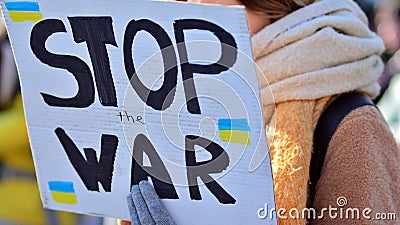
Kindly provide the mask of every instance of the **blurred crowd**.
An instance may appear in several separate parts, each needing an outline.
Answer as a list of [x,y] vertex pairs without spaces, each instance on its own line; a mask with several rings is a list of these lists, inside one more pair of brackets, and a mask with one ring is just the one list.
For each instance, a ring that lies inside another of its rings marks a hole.
[[377,104],[386,120],[387,120],[395,136],[397,143],[400,143],[400,65],[400,56],[398,50],[400,46],[400,0],[366,0],[363,2],[369,2],[373,5],[372,12],[366,14],[372,19],[372,23],[377,33],[382,39],[385,45],[386,50],[382,57],[385,63],[385,69],[381,77],[380,81],[382,89],[381,94],[376,100]]
[[382,58],[385,64],[385,69],[379,81],[381,86],[381,93],[374,101],[387,121],[393,133],[398,144],[400,144],[400,57],[399,53],[400,43],[400,0],[355,0],[360,6],[366,14],[368,16],[370,28],[378,34],[382,39],[385,45],[386,51],[383,53]]
[[[14,225],[18,224],[25,225],[68,224],[103,224],[103,219],[50,210],[43,209],[35,177],[34,166],[30,150],[23,110],[22,101],[17,72],[5,27],[4,22],[0,22],[0,225]],[[397,140],[400,144],[400,56],[398,52],[400,45],[400,0],[357,0],[357,2],[367,14],[370,22],[370,26],[383,39],[386,49],[383,57],[385,64],[385,70],[380,80],[382,91],[381,95],[375,100],[382,113],[389,124]]]

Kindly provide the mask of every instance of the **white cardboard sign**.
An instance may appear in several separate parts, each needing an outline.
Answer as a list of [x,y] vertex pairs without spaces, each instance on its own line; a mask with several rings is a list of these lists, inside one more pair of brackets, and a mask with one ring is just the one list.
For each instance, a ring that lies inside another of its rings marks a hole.
[[44,207],[86,214],[129,219],[126,197],[131,186],[145,179],[150,180],[177,224],[276,224],[276,219],[261,220],[257,215],[259,208],[274,208],[273,184],[259,98],[258,83],[252,58],[250,40],[244,10],[240,7],[227,7],[170,2],[86,0],[52,1],[39,0],[34,2],[18,1],[2,1],[1,7],[6,21],[19,72],[32,151]]

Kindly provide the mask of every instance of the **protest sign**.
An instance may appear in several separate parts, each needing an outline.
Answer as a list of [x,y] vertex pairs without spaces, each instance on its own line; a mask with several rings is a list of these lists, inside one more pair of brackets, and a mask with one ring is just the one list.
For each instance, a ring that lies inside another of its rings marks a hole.
[[[126,197],[131,186],[142,180],[150,180],[177,224],[249,224],[266,223],[256,215],[274,207],[273,185],[260,103],[257,77],[252,60],[250,38],[243,7],[227,7],[170,2],[85,0],[55,1],[2,1],[2,8],[18,67],[31,146],[44,207],[86,214],[129,219]],[[268,224],[277,224],[274,218],[268,220]]]

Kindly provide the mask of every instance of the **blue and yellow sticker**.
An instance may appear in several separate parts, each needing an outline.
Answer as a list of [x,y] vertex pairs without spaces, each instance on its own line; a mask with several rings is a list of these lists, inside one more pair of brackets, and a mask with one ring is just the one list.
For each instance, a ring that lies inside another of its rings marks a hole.
[[40,10],[39,3],[37,2],[21,1],[17,1],[15,2],[5,2],[5,6],[8,11],[10,17],[13,22],[18,22],[31,21],[35,22],[39,21],[44,18]]
[[73,182],[57,181],[50,181],[48,183],[51,194],[54,201],[60,203],[73,205],[78,203],[75,192]]
[[225,119],[219,119],[218,122],[219,135],[222,141],[227,142],[241,144],[247,145],[251,145],[250,138],[250,128],[246,119],[231,119],[227,118]]

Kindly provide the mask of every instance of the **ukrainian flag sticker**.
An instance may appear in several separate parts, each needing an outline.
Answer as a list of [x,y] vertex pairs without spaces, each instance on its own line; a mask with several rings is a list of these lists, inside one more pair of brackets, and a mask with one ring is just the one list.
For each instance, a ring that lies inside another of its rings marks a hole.
[[55,202],[72,205],[77,204],[77,200],[74,188],[74,186],[73,182],[57,181],[50,181],[49,183],[48,181],[49,188],[51,192],[52,197]]
[[5,2],[5,6],[9,13],[9,15],[12,21],[15,22],[33,21],[34,22],[40,21],[43,17],[42,12],[41,14],[38,2],[22,1],[17,1],[13,2]]
[[226,118],[228,119],[219,119],[218,122],[219,135],[222,141],[227,142],[240,144],[247,145],[251,145],[250,138],[250,128],[246,119],[232,119]]

